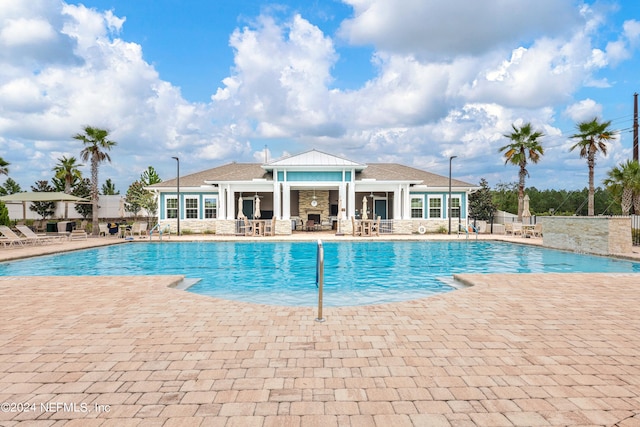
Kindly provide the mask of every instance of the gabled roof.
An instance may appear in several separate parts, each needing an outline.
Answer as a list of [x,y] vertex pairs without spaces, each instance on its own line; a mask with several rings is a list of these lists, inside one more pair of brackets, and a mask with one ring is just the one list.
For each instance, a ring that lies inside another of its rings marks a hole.
[[293,166],[310,167],[353,167],[357,170],[365,169],[367,165],[349,160],[347,159],[312,149],[312,150],[298,154],[282,158],[268,163],[263,166],[266,170],[272,170],[278,167],[289,167]]
[[[192,174],[180,177],[180,183],[181,187],[198,187],[205,185],[205,181],[250,181],[254,179],[263,179],[272,180],[272,174],[266,171],[257,163],[236,163],[234,162],[217,167]],[[150,186],[150,188],[156,187],[161,188],[178,186],[175,178]]]

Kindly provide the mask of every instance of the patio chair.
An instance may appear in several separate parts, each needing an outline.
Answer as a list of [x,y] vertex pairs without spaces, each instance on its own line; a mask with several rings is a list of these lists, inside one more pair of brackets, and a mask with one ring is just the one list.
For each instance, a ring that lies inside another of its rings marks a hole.
[[361,236],[362,234],[362,225],[360,221],[356,221],[354,217],[351,217],[352,225],[352,235],[355,236]]
[[513,234],[513,223],[505,223],[504,225],[505,233],[506,235]]
[[542,223],[536,223],[534,227],[527,230],[527,236],[532,237],[542,237]]
[[267,221],[265,224],[264,233],[265,236],[274,236],[275,234],[276,221],[276,217],[273,217],[271,221]]
[[243,216],[244,226],[244,235],[247,236],[253,236],[254,234],[254,228],[253,224],[251,224],[246,216],[244,218]]
[[306,225],[306,230],[309,231],[315,231],[316,229],[316,225],[315,220],[311,219],[308,219]]
[[16,227],[20,233],[24,235],[28,242],[32,242],[36,244],[42,244],[52,242],[56,242],[61,243],[65,237],[61,235],[55,235],[37,234],[33,232],[30,228],[24,225],[17,225]]
[[512,226],[512,232],[513,236],[519,235],[522,237],[524,237],[523,231],[523,227],[522,223],[513,223]]
[[98,224],[99,228],[99,236],[105,236],[109,235],[109,228],[107,223],[100,223]]
[[13,230],[6,226],[0,226],[0,233],[2,236],[2,242],[4,246],[23,246],[28,243],[36,242],[32,239],[24,238],[19,237]]
[[378,216],[376,222],[372,224],[371,236],[372,235],[374,235],[378,237],[380,236],[380,230],[381,220],[381,216]]

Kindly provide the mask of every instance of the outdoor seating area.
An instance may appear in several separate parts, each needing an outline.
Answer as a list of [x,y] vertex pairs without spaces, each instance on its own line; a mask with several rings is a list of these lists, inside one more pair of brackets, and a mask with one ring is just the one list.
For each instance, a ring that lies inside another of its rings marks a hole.
[[55,235],[37,234],[30,228],[24,225],[17,225],[16,229],[22,236],[18,235],[14,230],[6,226],[0,226],[0,242],[3,247],[21,246],[28,245],[40,245],[50,243],[59,243],[63,241],[65,237],[62,235]]
[[529,237],[542,238],[542,223],[532,224],[525,224],[518,222],[513,222],[511,223],[505,223],[504,225],[505,235],[518,236],[525,238]]
[[148,236],[148,223],[145,221],[136,221],[132,223],[124,222],[121,223],[117,222],[101,222],[98,224],[99,230],[99,236],[104,237],[133,238],[137,236],[141,238]]
[[242,220],[242,226],[241,233],[245,236],[261,237],[268,236],[275,236],[276,219],[275,217],[269,220],[249,219],[245,216]]
[[352,235],[355,236],[367,237],[378,236],[380,235],[380,231],[381,217],[379,217],[375,220],[367,220],[369,219],[357,220],[353,217],[351,218],[352,226]]

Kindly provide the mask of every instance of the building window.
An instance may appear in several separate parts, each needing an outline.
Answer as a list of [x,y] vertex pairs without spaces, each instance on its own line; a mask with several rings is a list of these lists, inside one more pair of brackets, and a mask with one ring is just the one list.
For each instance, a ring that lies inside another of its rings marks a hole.
[[424,218],[424,198],[422,197],[412,197],[411,200],[411,218]]
[[204,202],[204,215],[205,219],[212,219],[217,218],[217,199],[215,198],[209,198],[205,197]]
[[429,198],[429,218],[442,218],[442,198],[438,197],[434,198]]
[[460,218],[461,210],[461,201],[459,197],[453,197],[453,195],[450,202],[451,204],[451,217],[454,218]]
[[167,197],[166,200],[166,218],[169,219],[176,219],[178,210],[177,207],[177,197]]
[[198,198],[195,198],[191,197],[189,198],[185,198],[185,218],[190,219],[196,219],[199,217],[198,212]]

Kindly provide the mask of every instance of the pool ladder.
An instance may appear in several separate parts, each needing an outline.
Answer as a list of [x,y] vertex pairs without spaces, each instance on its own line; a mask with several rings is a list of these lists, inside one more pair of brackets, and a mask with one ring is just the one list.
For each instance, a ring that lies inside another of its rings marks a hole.
[[325,320],[323,317],[323,295],[324,273],[324,250],[323,245],[321,240],[318,240],[317,245],[316,270],[316,285],[318,289],[318,316],[314,321],[320,322],[324,322]]
[[159,240],[162,240],[163,233],[166,232],[170,237],[170,225],[167,225],[169,224],[163,226],[159,223],[158,222],[149,232],[149,240],[152,240],[152,238],[154,230],[157,231],[159,236]]
[[461,224],[459,224],[458,231],[458,238],[463,231],[466,235],[466,239],[468,240],[470,232],[471,232],[475,233],[476,239],[477,240],[478,239],[479,231],[473,224],[469,224],[465,226]]

